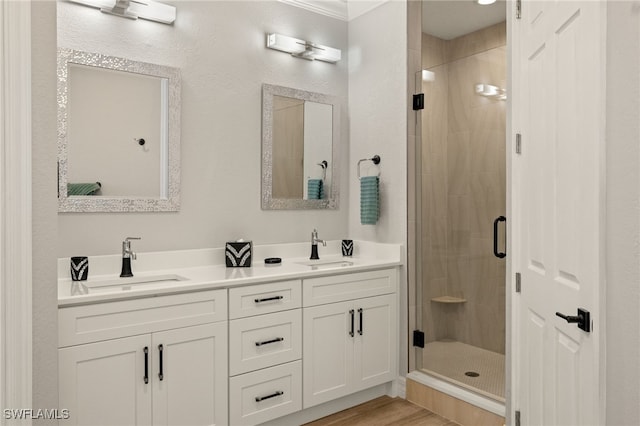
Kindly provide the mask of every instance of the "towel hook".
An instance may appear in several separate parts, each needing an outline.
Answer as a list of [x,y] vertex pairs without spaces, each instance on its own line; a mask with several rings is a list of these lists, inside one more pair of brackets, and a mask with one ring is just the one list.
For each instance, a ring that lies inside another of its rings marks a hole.
[[[375,155],[371,158],[368,158],[362,159],[358,161],[357,172],[358,179],[362,178],[361,177],[360,168],[361,163],[365,161],[371,161],[376,165],[380,164],[381,159],[379,155]],[[378,173],[378,177],[380,175],[379,171]]]
[[316,165],[320,166],[322,168],[323,174],[322,181],[324,182],[326,179],[326,175],[328,166],[328,162],[325,160],[324,160]]

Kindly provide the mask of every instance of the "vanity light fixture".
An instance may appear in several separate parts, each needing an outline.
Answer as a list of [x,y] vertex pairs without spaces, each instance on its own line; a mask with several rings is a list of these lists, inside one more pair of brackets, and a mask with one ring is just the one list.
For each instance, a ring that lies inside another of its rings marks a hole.
[[168,24],[172,24],[176,18],[176,7],[174,6],[152,0],[68,0],[68,1],[99,9],[101,12],[131,19],[143,19]]
[[282,51],[290,54],[295,57],[310,60],[318,60],[331,63],[335,63],[341,59],[341,50],[307,41],[302,40],[274,33],[267,33],[267,47],[276,50]]
[[479,5],[490,5],[496,2],[496,0],[476,0]]

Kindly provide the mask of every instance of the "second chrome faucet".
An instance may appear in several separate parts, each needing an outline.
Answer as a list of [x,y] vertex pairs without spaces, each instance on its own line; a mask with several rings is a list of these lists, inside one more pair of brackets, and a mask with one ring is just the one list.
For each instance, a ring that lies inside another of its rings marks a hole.
[[326,246],[326,241],[323,240],[318,238],[318,234],[316,229],[314,229],[311,235],[311,254],[310,259],[313,260],[317,260],[319,259],[318,252],[318,243],[322,243],[323,246]]
[[136,260],[136,254],[131,248],[131,240],[140,240],[140,237],[126,237],[122,244],[122,265],[120,277],[134,277],[131,268],[131,259]]

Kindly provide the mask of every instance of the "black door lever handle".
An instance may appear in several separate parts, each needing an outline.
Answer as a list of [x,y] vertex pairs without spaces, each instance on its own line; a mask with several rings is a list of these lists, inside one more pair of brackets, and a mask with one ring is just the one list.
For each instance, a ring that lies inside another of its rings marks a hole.
[[587,332],[591,332],[591,324],[590,315],[589,311],[585,310],[581,308],[578,308],[578,315],[574,316],[565,315],[557,311],[555,315],[565,320],[569,323],[577,323],[578,327],[583,330]]

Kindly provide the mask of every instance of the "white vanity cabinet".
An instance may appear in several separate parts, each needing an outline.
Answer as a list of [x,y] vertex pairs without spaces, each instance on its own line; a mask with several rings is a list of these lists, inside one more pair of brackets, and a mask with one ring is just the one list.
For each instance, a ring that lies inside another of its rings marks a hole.
[[299,413],[305,409],[393,381],[397,376],[398,331],[397,306],[398,267],[372,266],[357,272],[352,269],[294,271],[260,277],[243,282],[208,279],[198,288],[179,287],[182,283],[156,294],[130,292],[126,298],[124,288],[113,298],[99,298],[99,293],[90,293],[91,299],[63,297],[58,310],[59,374],[59,408],[69,410],[70,418],[61,421],[61,425],[254,425],[279,419],[285,424],[293,424],[318,410],[326,413],[342,405],[335,402],[306,413]]
[[383,270],[306,279],[303,284],[303,333],[304,337],[303,352],[304,365],[303,370],[303,407],[307,408],[374,386],[394,380],[397,374],[397,303],[396,299],[397,269]]
[[227,355],[227,290],[215,290],[63,308],[59,308],[59,406],[69,409],[70,417],[64,424],[85,425],[99,424],[108,425],[223,425],[228,424],[227,407],[228,360]]
[[298,411],[302,409],[302,335],[301,280],[288,281],[231,288],[229,292],[229,331],[229,360],[230,424],[235,426],[259,424]]

